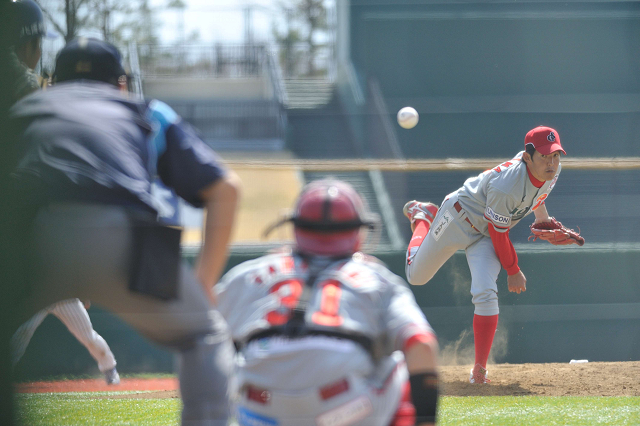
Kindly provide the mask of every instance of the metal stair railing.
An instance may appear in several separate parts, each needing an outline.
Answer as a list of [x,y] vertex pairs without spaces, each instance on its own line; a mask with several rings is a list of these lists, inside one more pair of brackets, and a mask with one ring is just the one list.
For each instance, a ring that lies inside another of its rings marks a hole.
[[142,86],[142,75],[139,63],[138,50],[136,42],[130,42],[128,46],[129,62],[131,77],[130,91],[131,91],[141,98],[145,97],[144,96]]

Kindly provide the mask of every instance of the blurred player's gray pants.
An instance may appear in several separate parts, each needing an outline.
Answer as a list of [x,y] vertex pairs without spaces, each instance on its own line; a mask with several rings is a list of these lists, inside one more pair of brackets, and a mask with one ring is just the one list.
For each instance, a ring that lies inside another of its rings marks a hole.
[[226,425],[228,414],[228,381],[232,367],[234,351],[222,316],[210,307],[202,287],[186,263],[181,266],[178,299],[166,301],[128,291],[128,286],[132,255],[132,235],[130,218],[125,209],[117,206],[77,204],[55,204],[40,210],[35,220],[33,231],[35,257],[33,263],[35,267],[28,299],[20,312],[27,317],[57,301],[73,298],[88,300],[114,313],[147,338],[180,354],[180,386],[183,403],[182,425]]

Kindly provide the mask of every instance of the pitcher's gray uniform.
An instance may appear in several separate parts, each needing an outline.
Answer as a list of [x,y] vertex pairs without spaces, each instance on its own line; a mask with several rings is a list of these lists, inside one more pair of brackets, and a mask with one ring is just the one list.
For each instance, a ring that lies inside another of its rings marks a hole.
[[[343,260],[333,260],[322,257],[310,258],[309,263],[298,255],[274,254],[241,264],[227,273],[216,287],[220,311],[226,319],[233,338],[241,348],[242,359],[237,376],[240,395],[237,415],[240,425],[289,425],[294,426],[317,425],[389,425],[398,407],[402,387],[409,377],[401,351],[411,340],[434,333],[405,282],[381,265],[357,253]],[[301,293],[311,271],[319,271],[311,291],[304,323],[317,333],[298,338],[288,338],[276,333],[270,336],[264,332],[286,322]]]
[[49,314],[55,315],[86,348],[98,364],[99,370],[103,373],[115,368],[116,360],[107,343],[93,328],[88,314],[82,302],[78,299],[69,299],[54,304],[40,311],[18,329],[11,339],[12,363],[15,366],[24,353],[35,331]]
[[[554,180],[546,181],[539,189],[531,183],[521,152],[513,159],[466,180],[461,188],[447,196],[440,207],[429,232],[423,243],[408,253],[408,261],[406,267],[407,278],[410,283],[423,284],[431,279],[443,264],[458,250],[465,250],[472,278],[471,291],[476,314],[486,316],[499,314],[496,281],[502,266],[495,252],[488,230],[489,222],[499,232],[505,232],[541,205],[548,196],[557,181],[561,169],[560,165]],[[455,206],[456,201],[461,208],[459,212]]]

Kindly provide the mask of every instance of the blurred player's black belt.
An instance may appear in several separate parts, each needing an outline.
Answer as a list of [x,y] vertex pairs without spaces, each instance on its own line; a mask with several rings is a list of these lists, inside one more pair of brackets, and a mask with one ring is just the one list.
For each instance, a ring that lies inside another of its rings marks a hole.
[[[454,206],[455,210],[459,213],[463,210],[461,206],[457,200],[454,204]],[[475,230],[479,232],[477,228],[472,224],[468,218],[469,217],[465,217],[465,221],[468,222],[471,227]]]

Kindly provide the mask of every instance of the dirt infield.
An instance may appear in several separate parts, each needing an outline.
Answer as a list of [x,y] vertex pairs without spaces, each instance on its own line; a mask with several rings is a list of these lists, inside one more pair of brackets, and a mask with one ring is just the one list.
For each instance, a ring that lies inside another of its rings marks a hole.
[[[447,396],[511,396],[516,395],[565,396],[640,396],[640,361],[611,363],[599,362],[580,364],[502,364],[488,366],[491,383],[487,385],[477,385],[468,383],[468,375],[472,365],[460,366],[445,366],[440,368],[443,394]],[[149,391],[140,393],[120,394],[105,397],[114,398],[178,398],[178,383],[176,379],[130,379],[124,378],[119,385],[107,386],[102,379],[54,382],[40,382],[20,384],[15,388],[19,393],[132,391]]]
[[583,364],[501,364],[488,366],[490,383],[488,386],[469,384],[468,379],[471,366],[446,366],[441,368],[444,395],[453,396],[497,396],[520,395],[561,396],[640,396],[640,362],[620,362],[616,363],[594,362]]
[[16,385],[16,392],[21,393],[39,393],[62,392],[107,392],[138,391],[171,392],[177,395],[178,384],[178,380],[174,378],[140,379],[134,379],[122,378],[120,384],[116,385],[107,385],[103,379],[90,379],[59,381],[41,382],[21,383]]

